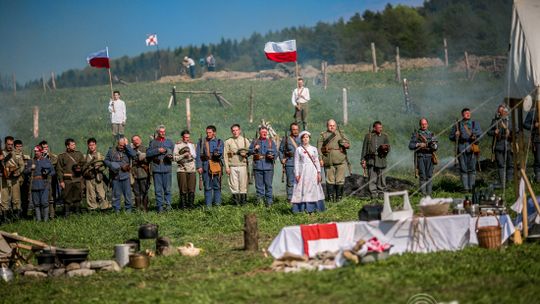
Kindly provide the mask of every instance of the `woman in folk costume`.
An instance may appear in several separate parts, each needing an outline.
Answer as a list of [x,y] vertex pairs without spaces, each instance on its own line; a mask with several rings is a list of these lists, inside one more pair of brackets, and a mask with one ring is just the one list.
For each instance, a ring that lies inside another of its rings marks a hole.
[[296,183],[294,184],[293,193],[291,200],[293,213],[306,211],[310,213],[317,211],[325,211],[323,187],[321,185],[321,170],[317,148],[310,145],[309,143],[311,135],[308,131],[304,131],[299,134],[301,141],[301,145],[295,150],[295,163],[294,170]]

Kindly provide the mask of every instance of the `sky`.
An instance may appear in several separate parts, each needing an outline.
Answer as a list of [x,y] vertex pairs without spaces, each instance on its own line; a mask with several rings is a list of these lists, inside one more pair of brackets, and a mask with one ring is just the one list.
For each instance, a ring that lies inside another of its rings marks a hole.
[[83,68],[87,65],[86,56],[108,46],[111,59],[125,56],[133,56],[156,48],[145,46],[146,35],[154,33],[158,34],[159,47],[163,49],[181,46],[206,44],[219,42],[221,38],[240,39],[249,37],[254,32],[264,33],[294,26],[314,26],[318,21],[329,22],[337,21],[341,17],[347,20],[357,12],[361,13],[366,10],[382,10],[387,3],[414,6],[421,6],[425,0],[277,0],[270,1],[254,0],[203,1],[163,0],[94,0],[90,1],[72,0],[0,0],[0,36],[3,40],[0,50],[0,74],[9,76],[15,73],[17,82],[21,83],[40,78],[42,74],[49,75],[52,71],[58,74],[72,68]]

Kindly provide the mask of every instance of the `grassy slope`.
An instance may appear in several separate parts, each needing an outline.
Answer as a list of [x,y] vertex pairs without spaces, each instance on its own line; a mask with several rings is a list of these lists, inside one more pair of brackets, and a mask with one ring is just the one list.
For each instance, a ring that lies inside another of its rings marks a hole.
[[[178,256],[154,259],[151,268],[145,271],[126,270],[118,274],[102,274],[90,278],[46,280],[38,281],[19,279],[10,286],[0,283],[3,293],[1,302],[13,303],[51,299],[55,302],[163,302],[323,302],[404,302],[417,292],[428,292],[440,301],[527,303],[534,301],[540,268],[535,262],[540,256],[536,245],[506,248],[500,252],[488,252],[474,247],[458,252],[396,256],[375,265],[324,272],[292,274],[269,273],[265,270],[272,261],[260,253],[248,254],[241,251],[243,214],[252,210],[258,214],[262,240],[261,246],[266,247],[283,226],[305,223],[354,220],[359,207],[366,202],[348,198],[344,203],[330,207],[328,212],[314,216],[289,214],[287,204],[279,203],[270,210],[251,206],[242,208],[226,206],[208,213],[198,210],[157,215],[152,213],[143,215],[86,215],[44,224],[28,222],[6,225],[3,229],[65,246],[90,247],[92,259],[110,258],[115,244],[136,236],[137,226],[146,221],[159,223],[162,235],[170,236],[177,246],[189,240],[206,250],[203,256],[193,259]],[[391,73],[332,74],[328,92],[310,85],[313,100],[310,130],[324,130],[324,119],[341,116],[340,102],[335,101],[341,94],[341,87],[349,88],[350,124],[343,129],[352,138],[354,146],[350,154],[357,173],[361,141],[367,127],[376,119],[382,120],[393,141],[392,163],[402,162],[391,173],[410,178],[410,156],[405,147],[410,133],[416,125],[417,116],[402,114],[402,88],[393,82]],[[1,96],[6,109],[0,112],[0,121],[26,142],[30,142],[31,106],[37,103],[41,108],[41,133],[58,152],[64,137],[71,136],[81,141],[92,135],[102,142],[109,142],[106,107],[107,86],[72,90],[61,90],[44,98],[39,92],[22,92],[15,99],[7,95]],[[262,118],[270,120],[276,129],[284,130],[292,113],[289,99],[292,79],[277,81],[211,81],[177,85],[177,89],[222,89],[225,97],[236,106],[223,112],[212,97],[192,96],[193,126],[195,138],[209,122],[216,124],[221,137],[226,137],[228,126],[234,122],[242,124],[250,137],[255,129],[247,123],[247,104],[250,85],[255,89],[256,121]],[[474,107],[488,98],[501,92],[501,81],[479,74],[474,84],[460,79],[461,75],[435,69],[404,72],[409,79],[412,99],[431,120],[432,129],[438,132],[450,125],[463,106]],[[167,111],[169,85],[143,83],[120,88],[128,105],[128,133],[150,134],[155,124],[166,123],[169,127],[169,134],[177,139],[184,124],[184,106]],[[500,94],[474,114],[484,126],[488,124],[496,106],[503,98]],[[444,138],[441,142],[441,157],[452,156],[452,146]],[[484,140],[484,151],[489,151],[489,141]],[[450,195],[439,191],[438,196]]]

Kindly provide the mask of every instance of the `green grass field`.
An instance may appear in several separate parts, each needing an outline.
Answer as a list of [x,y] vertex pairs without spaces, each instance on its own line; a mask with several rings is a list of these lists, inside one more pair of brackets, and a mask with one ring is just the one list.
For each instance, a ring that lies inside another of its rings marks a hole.
[[[540,278],[539,245],[510,246],[497,251],[468,248],[459,252],[443,252],[428,254],[407,254],[366,266],[348,267],[331,271],[289,274],[269,272],[272,258],[265,258],[262,252],[248,253],[242,251],[243,215],[250,211],[258,215],[261,239],[260,248],[266,248],[283,226],[322,222],[355,220],[360,207],[368,201],[349,198],[338,204],[330,204],[327,212],[310,216],[291,214],[279,182],[278,168],[274,180],[278,202],[270,209],[251,205],[243,207],[225,206],[206,212],[201,209],[171,212],[164,214],[88,214],[46,223],[27,221],[4,225],[0,229],[63,246],[89,247],[91,259],[111,259],[115,244],[137,236],[138,224],[152,222],[160,225],[160,234],[171,237],[176,246],[191,242],[204,249],[203,255],[195,258],[176,256],[154,258],[150,268],[143,271],[127,269],[119,273],[101,273],[88,278],[32,280],[20,278],[9,284],[0,282],[0,303],[40,302],[61,303],[239,303],[313,303],[405,303],[414,294],[427,293],[439,301],[467,303],[537,303]],[[444,68],[403,71],[410,83],[411,96],[420,114],[403,114],[403,98],[401,86],[394,81],[392,72],[332,74],[327,92],[308,81],[312,97],[311,113],[309,129],[316,133],[324,130],[324,121],[330,117],[341,121],[341,88],[349,88],[349,124],[342,129],[352,140],[351,159],[355,173],[360,171],[359,157],[363,137],[373,120],[382,120],[391,138],[393,149],[391,154],[389,174],[412,180],[412,156],[406,146],[421,114],[430,119],[431,129],[440,134],[440,157],[448,160],[453,154],[453,145],[446,140],[448,129],[465,105],[475,110],[473,116],[486,128],[504,95],[504,81],[485,74],[479,74],[474,82],[465,81],[462,73],[447,72]],[[4,108],[0,113],[0,131],[23,139],[28,148],[39,141],[31,138],[32,106],[40,105],[40,138],[47,139],[55,152],[62,150],[63,141],[68,135],[79,141],[79,148],[85,152],[84,142],[89,136],[97,137],[101,152],[105,152],[110,142],[107,106],[109,90],[107,86],[61,90],[44,96],[40,91],[22,91],[15,98],[6,94],[0,96]],[[294,86],[292,78],[276,81],[204,81],[176,84],[178,90],[220,89],[232,104],[233,108],[221,109],[213,97],[191,96],[193,133],[197,139],[207,124],[216,124],[220,138],[229,137],[228,127],[235,122],[241,123],[248,138],[253,136],[257,124],[248,124],[248,99],[250,86],[255,90],[255,121],[267,119],[282,134],[292,118],[290,93]],[[168,135],[178,141],[180,131],[185,125],[185,109],[183,104],[168,111],[167,105],[172,84],[140,83],[119,87],[128,108],[127,133],[149,135],[158,123],[168,125]],[[437,186],[435,196],[463,196]],[[483,158],[488,158],[490,141],[486,139],[482,142]],[[505,191],[507,202],[514,201],[513,191]],[[436,184],[444,183],[445,179],[438,177]],[[419,198],[415,196],[412,203],[417,204]]]

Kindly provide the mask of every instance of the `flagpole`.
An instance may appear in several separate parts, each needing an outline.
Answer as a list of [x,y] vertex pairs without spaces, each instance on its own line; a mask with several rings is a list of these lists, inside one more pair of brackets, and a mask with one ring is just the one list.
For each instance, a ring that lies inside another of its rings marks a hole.
[[112,80],[112,76],[110,66],[110,59],[108,51],[108,47],[106,47],[106,51],[108,60],[109,60],[109,67],[107,68],[109,76],[109,81],[111,94],[111,98],[112,100],[114,96],[113,91]]
[[298,79],[299,75],[299,70],[297,61],[295,61],[295,71],[296,79]]

